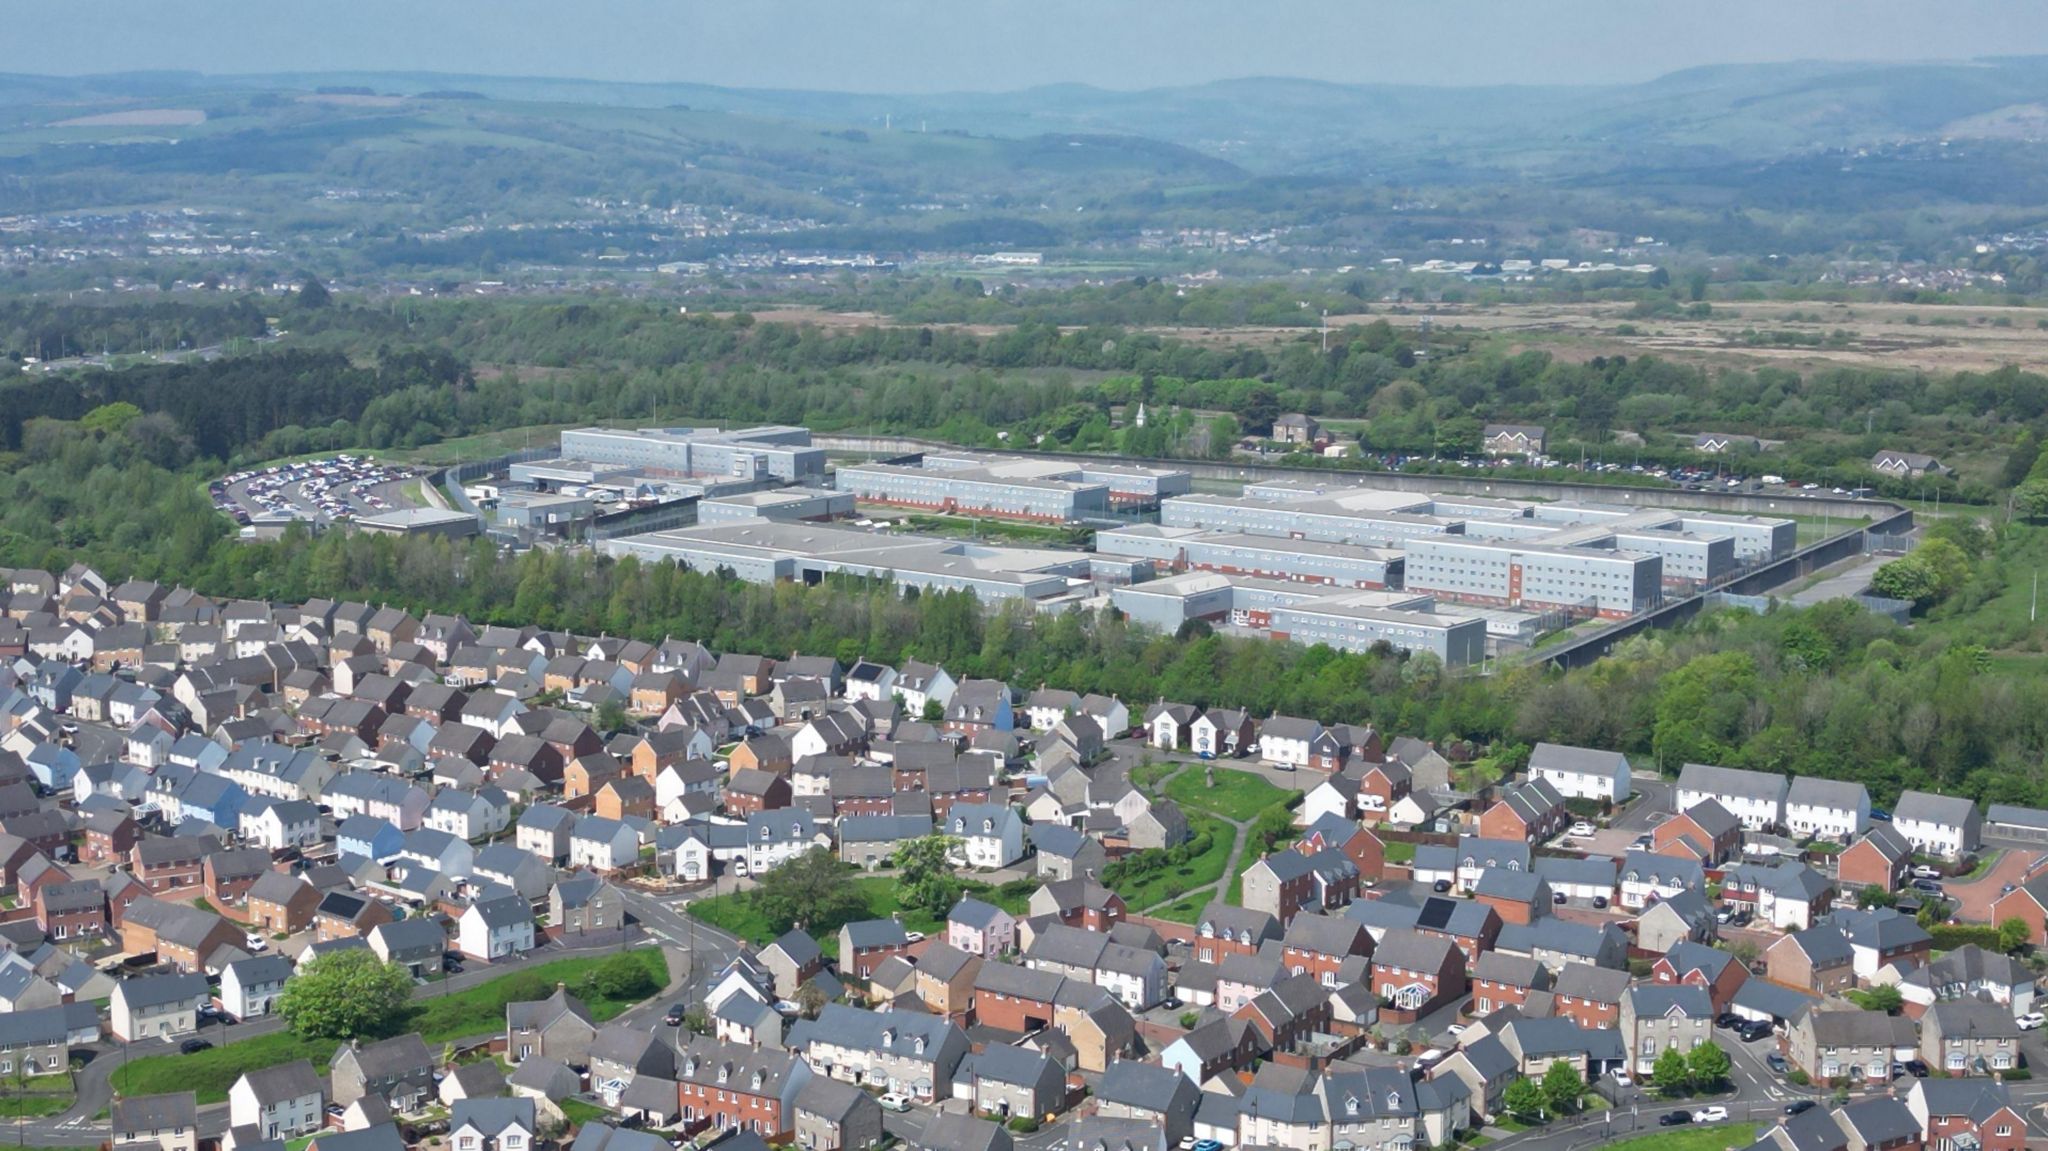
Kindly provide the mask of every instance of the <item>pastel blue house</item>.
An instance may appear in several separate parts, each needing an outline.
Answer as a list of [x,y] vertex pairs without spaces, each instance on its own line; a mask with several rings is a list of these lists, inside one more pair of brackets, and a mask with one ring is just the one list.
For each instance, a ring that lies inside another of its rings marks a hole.
[[338,852],[343,855],[352,855],[380,862],[398,855],[405,847],[405,835],[389,822],[372,816],[358,815],[349,818],[338,825],[336,836]]
[[178,792],[179,820],[203,819],[221,828],[238,828],[240,812],[249,803],[250,797],[239,784],[218,775],[198,773]]
[[59,744],[45,743],[36,745],[24,759],[29,771],[41,786],[51,791],[70,790],[74,787],[75,778],[81,767],[80,759],[76,752]]

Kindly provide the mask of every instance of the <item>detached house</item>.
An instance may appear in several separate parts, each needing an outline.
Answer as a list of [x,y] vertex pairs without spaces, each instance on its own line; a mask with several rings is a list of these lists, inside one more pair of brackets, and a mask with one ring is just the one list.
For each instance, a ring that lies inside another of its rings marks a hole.
[[1561,833],[1571,820],[1562,795],[1548,782],[1541,778],[1506,788],[1500,799],[1479,816],[1479,830],[1483,837],[1496,840],[1519,840],[1531,843],[1541,842]]
[[1612,804],[1626,801],[1632,795],[1630,767],[1621,753],[1540,742],[1532,749],[1528,763],[1529,778],[1546,782],[1561,796],[1568,798],[1590,799]]

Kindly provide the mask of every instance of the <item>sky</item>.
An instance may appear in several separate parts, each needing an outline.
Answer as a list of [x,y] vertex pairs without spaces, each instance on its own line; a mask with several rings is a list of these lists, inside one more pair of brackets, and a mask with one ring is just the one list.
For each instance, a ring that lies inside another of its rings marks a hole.
[[55,74],[167,69],[223,73],[303,71],[411,71],[702,83],[740,87],[900,93],[1000,91],[1066,81],[1135,90],[1247,76],[1282,76],[1343,82],[1453,85],[1626,83],[1698,65],[1796,60],[1920,60],[2048,53],[2048,5],[2026,0],[1196,0],[340,0],[6,0],[8,38],[16,47],[0,70]]

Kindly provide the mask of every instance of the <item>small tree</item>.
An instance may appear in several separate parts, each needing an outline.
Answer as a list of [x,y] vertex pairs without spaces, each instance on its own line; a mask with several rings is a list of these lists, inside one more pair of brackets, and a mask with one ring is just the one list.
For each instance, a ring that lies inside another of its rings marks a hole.
[[945,706],[937,700],[927,698],[921,710],[921,719],[926,722],[938,722],[944,720]]
[[827,1002],[825,994],[814,979],[804,983],[798,990],[795,1000],[804,1018],[815,1019]]
[[631,719],[623,706],[617,700],[606,700],[599,708],[597,714],[597,726],[605,733],[615,733],[623,731],[630,727]]
[[1880,907],[1889,908],[1896,905],[1896,896],[1878,885],[1866,885],[1857,892],[1857,905],[1859,909],[1868,909]]
[[1653,1064],[1651,1082],[1656,1089],[1667,1096],[1677,1096],[1685,1094],[1691,1086],[1691,1074],[1686,1055],[1672,1046],[1660,1053]]
[[1526,1121],[1541,1121],[1544,1099],[1543,1092],[1534,1081],[1526,1077],[1519,1077],[1508,1085],[1503,1094],[1503,1102],[1510,1112]]
[[2030,940],[2031,930],[2025,919],[2014,916],[2001,921],[1997,927],[1999,948],[2007,954],[2016,953],[2026,947]]
[[397,1032],[404,1024],[413,981],[406,969],[379,959],[375,953],[366,949],[334,952],[311,959],[287,983],[276,1008],[295,1033],[308,1038],[380,1038]]
[[1550,1115],[1561,1116],[1574,1111],[1584,1087],[1584,1082],[1579,1072],[1562,1059],[1552,1063],[1546,1071],[1539,1086]]
[[962,886],[954,875],[949,857],[957,841],[949,836],[933,834],[900,842],[892,854],[892,863],[901,871],[897,900],[906,908],[922,909],[934,916],[945,916],[961,896]]
[[634,954],[623,952],[606,957],[588,976],[589,989],[598,995],[616,1002],[642,1000],[659,989],[647,966]]
[[1881,985],[1850,994],[1853,999],[1864,1010],[1896,1015],[1903,1006],[1903,995],[1897,986]]
[[1708,1041],[1692,1049],[1687,1058],[1688,1068],[1694,1086],[1704,1090],[1716,1090],[1729,1079],[1732,1061],[1727,1052],[1715,1042]]

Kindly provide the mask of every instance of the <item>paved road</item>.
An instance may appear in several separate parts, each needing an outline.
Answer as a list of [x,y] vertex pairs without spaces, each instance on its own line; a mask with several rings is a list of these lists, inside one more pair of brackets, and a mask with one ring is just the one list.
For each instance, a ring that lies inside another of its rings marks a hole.
[[2039,849],[2013,849],[2005,850],[1986,875],[1970,883],[1951,882],[1944,884],[1944,894],[1960,903],[1957,917],[1968,922],[1992,922],[1992,905],[2001,895],[2006,885],[2017,885],[2025,881],[2028,871],[2043,856]]

